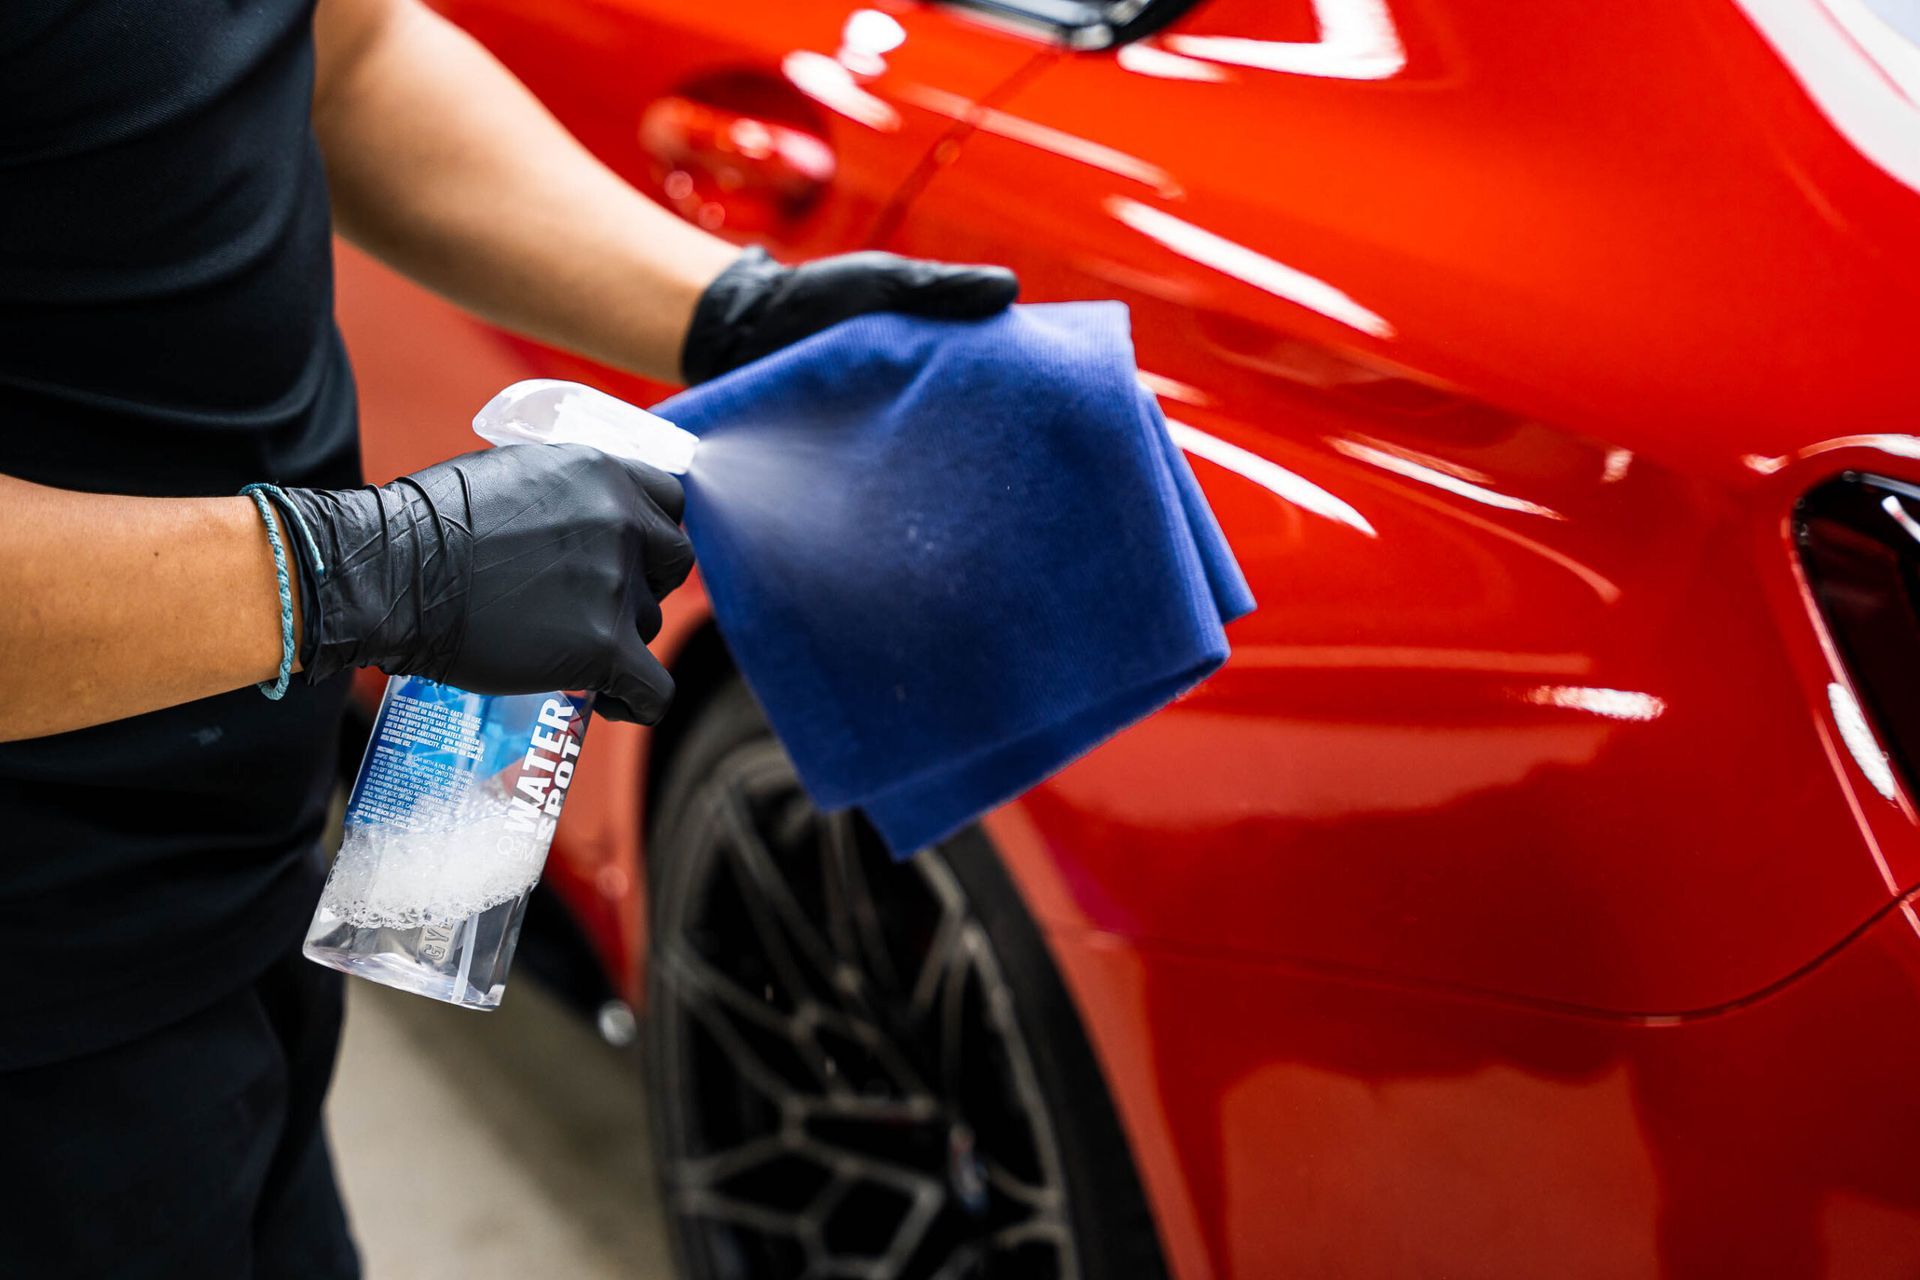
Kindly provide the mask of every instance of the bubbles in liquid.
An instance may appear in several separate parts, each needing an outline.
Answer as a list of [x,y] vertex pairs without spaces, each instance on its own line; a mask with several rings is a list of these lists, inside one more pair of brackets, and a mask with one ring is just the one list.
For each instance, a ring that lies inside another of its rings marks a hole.
[[490,780],[449,821],[433,830],[409,831],[382,825],[348,825],[321,899],[324,906],[338,916],[361,927],[413,928],[428,924],[456,922],[515,898],[530,889],[540,874],[546,851],[541,842],[509,824],[504,788]]

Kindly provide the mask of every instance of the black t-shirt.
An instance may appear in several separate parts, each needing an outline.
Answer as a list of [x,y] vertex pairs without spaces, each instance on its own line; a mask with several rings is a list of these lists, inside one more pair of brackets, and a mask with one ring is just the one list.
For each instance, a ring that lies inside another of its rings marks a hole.
[[[324,175],[311,126],[312,0],[8,0],[0,6],[0,473],[62,488],[129,495],[228,495],[252,480],[334,487],[360,482],[352,383],[332,314],[329,217]],[[186,1014],[244,983],[297,941],[317,894],[315,855],[331,785],[344,687],[296,683],[278,704],[251,688],[82,731],[0,744],[0,1068],[55,1060],[112,1044]],[[87,529],[73,529],[70,573],[88,574]]]

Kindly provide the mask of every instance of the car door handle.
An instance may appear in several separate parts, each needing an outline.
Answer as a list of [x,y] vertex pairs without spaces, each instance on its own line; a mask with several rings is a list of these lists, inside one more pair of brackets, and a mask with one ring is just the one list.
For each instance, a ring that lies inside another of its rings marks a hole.
[[727,101],[793,93],[782,81],[733,76],[692,92],[668,95],[652,102],[643,113],[639,128],[641,146],[653,165],[658,194],[669,207],[709,230],[726,229],[744,235],[764,233],[806,214],[835,175],[836,158],[823,129],[809,126],[801,109],[790,119],[776,119],[773,112],[736,106]]

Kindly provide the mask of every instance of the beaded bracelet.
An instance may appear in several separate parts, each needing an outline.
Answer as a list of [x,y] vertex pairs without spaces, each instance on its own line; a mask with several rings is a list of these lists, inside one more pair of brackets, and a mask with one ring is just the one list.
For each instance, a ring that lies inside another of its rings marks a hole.
[[284,492],[279,486],[268,483],[253,483],[243,487],[239,493],[252,499],[265,525],[273,557],[280,608],[282,652],[276,681],[260,682],[256,687],[270,700],[280,701],[288,689],[295,653],[291,588],[286,553],[270,496],[286,509],[306,541],[317,578],[324,577],[325,569],[316,541],[299,511],[289,503]]

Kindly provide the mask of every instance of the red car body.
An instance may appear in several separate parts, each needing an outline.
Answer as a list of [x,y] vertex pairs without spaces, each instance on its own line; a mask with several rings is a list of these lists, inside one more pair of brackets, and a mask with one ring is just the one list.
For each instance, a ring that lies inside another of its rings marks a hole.
[[[1853,688],[1793,554],[1790,517],[1799,494],[1848,468],[1919,481],[1920,55],[1857,0],[1210,0],[1122,48],[1083,52],[957,6],[852,0],[448,0],[441,7],[501,56],[600,157],[642,189],[721,232],[796,257],[865,247],[1014,266],[1028,301],[1117,296],[1132,305],[1139,357],[1261,601],[1215,679],[985,821],[1069,985],[1111,1087],[1174,1273],[1186,1280],[1294,1275],[1915,1275],[1920,1268],[1920,831],[1905,780],[1884,796],[1842,738],[1830,686]],[[588,379],[645,404],[655,389],[485,329],[343,251],[340,307],[363,387],[369,476],[380,478],[469,447],[465,421],[500,385],[532,374]],[[610,722],[594,729],[549,871],[624,997],[641,1002],[649,735]],[[672,598],[659,650],[697,702],[709,620],[696,586]]]

